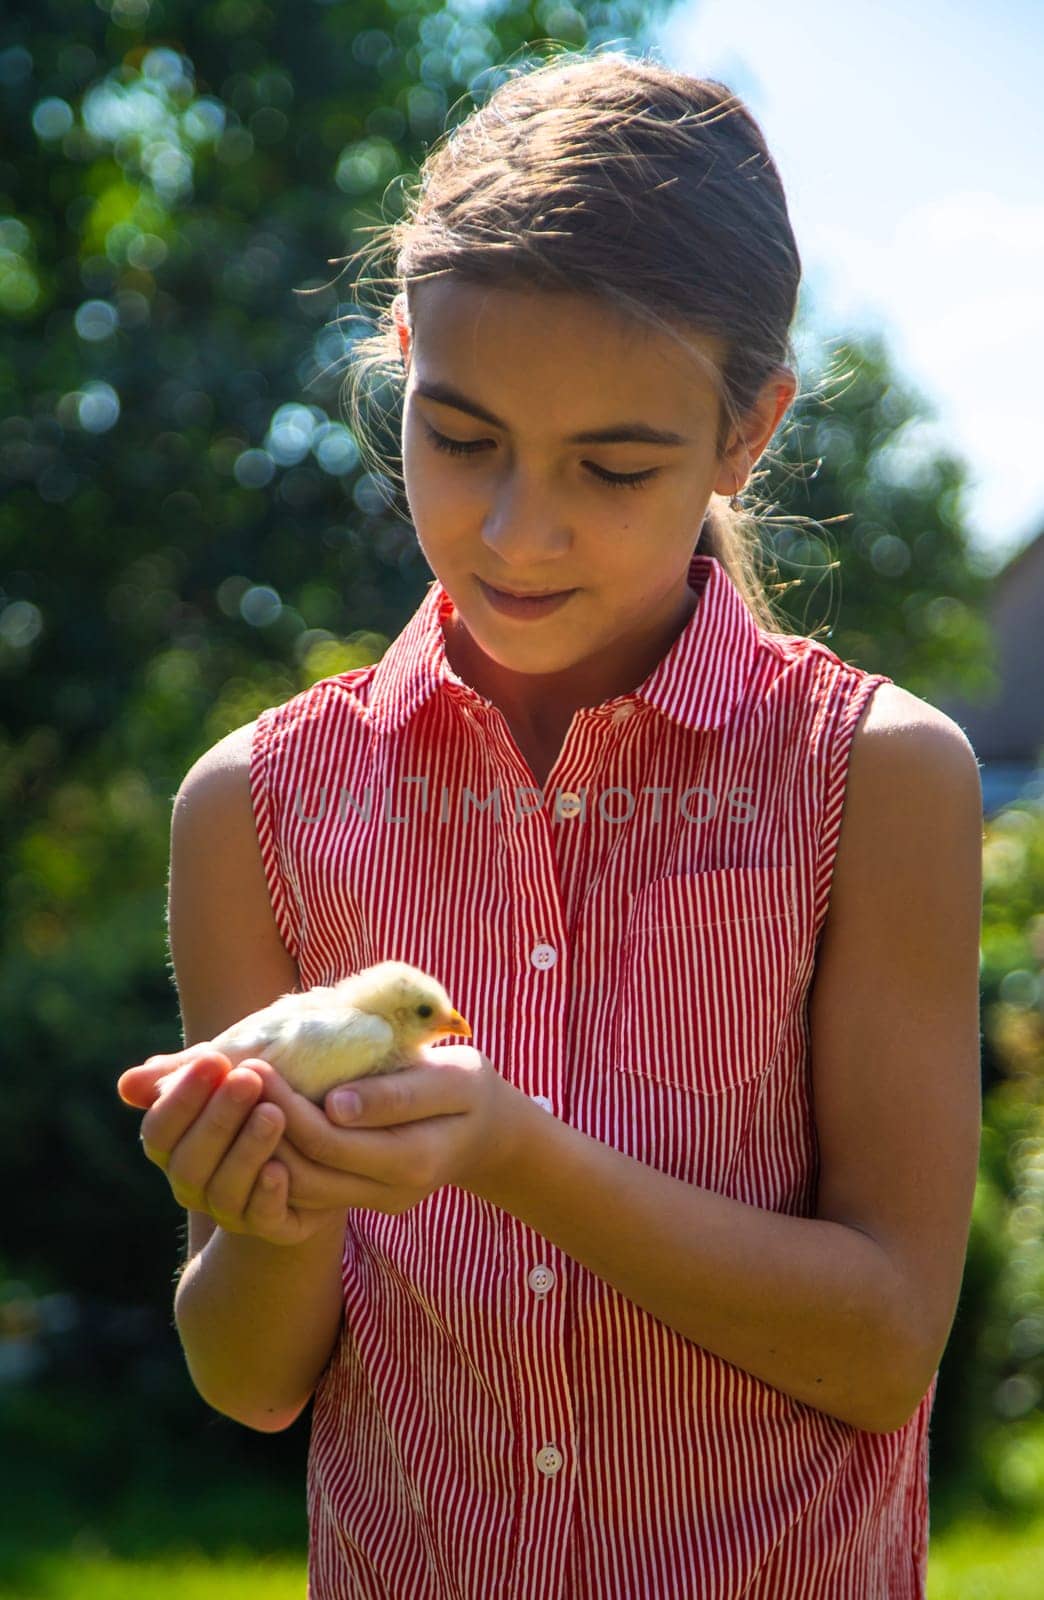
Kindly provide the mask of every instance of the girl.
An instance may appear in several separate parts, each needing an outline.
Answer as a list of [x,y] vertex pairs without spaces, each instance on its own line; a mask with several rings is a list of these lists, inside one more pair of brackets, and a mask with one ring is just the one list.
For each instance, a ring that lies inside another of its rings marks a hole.
[[[314,1395],[308,1489],[312,1600],[592,1600],[911,1600],[926,1593],[928,1419],[962,1276],[979,1146],[978,985],[981,813],[977,760],[959,728],[928,704],[772,623],[736,499],[796,394],[789,336],[801,270],[779,178],[755,120],[723,85],[612,52],[559,57],[509,79],[426,159],[416,203],[393,228],[399,288],[376,337],[401,365],[403,473],[412,519],[435,583],[379,663],[322,681],[222,740],[188,772],[173,808],[169,930],[187,1048],[130,1070],[120,1089],[143,1109],[142,1142],[190,1214],[188,1259],[176,1292],[177,1324],[194,1381],[209,1404],[255,1429],[285,1429]],[[417,1068],[305,1102],[262,1061],[231,1068],[205,1041],[286,990],[327,983],[388,957],[436,974],[473,1028],[474,1046],[438,1045]]]

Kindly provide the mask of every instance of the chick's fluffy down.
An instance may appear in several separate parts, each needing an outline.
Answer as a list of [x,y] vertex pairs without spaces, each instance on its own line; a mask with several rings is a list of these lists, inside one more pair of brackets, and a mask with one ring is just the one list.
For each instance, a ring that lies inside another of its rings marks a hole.
[[209,1042],[235,1065],[252,1057],[267,1061],[299,1092],[319,1103],[333,1086],[364,1076],[398,1071],[417,1063],[420,1048],[441,1035],[456,1034],[470,1038],[470,1026],[453,1007],[443,986],[427,974],[402,962],[386,961],[331,986],[283,995],[271,1004],[243,1018]]

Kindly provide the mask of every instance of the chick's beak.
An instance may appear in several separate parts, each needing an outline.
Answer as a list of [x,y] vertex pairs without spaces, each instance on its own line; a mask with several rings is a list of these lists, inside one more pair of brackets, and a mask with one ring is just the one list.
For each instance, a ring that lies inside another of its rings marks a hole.
[[454,1010],[445,1018],[442,1032],[468,1037],[472,1037],[472,1031],[467,1021],[462,1017],[458,1011]]

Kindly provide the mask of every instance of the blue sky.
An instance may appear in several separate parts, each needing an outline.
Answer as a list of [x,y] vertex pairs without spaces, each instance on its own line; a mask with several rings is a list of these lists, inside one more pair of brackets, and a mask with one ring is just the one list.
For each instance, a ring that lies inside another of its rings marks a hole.
[[743,97],[758,120],[781,173],[805,270],[805,291],[815,323],[831,334],[881,329],[901,374],[937,414],[928,431],[969,463],[968,523],[974,543],[998,562],[1044,527],[1044,8],[1035,0],[786,0],[682,0],[654,34],[658,57],[683,71],[721,79]]

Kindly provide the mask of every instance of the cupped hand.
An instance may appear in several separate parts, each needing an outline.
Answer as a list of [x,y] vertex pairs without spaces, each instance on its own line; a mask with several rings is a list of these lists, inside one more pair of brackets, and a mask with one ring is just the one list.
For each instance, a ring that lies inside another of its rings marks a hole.
[[[520,1119],[531,1107],[527,1096],[510,1084],[478,1049],[466,1046],[422,1046],[415,1065],[395,1073],[366,1076],[329,1092],[320,1108],[293,1090],[267,1063],[251,1062],[252,1070],[263,1079],[265,1097],[284,1112],[287,1128],[274,1153],[288,1171],[290,1201],[303,1212],[334,1207],[370,1209],[394,1215],[411,1208],[445,1185],[455,1185],[481,1196],[511,1168]],[[360,1109],[354,1116],[343,1109],[345,1095],[357,1097]]]
[[226,1057],[202,1044],[168,1056],[158,1056],[121,1074],[117,1090],[127,1103],[146,1110],[139,1133],[146,1157],[164,1172],[177,1202],[186,1209],[208,1215],[226,1232],[250,1234],[272,1244],[302,1243],[344,1213],[344,1206],[300,1208],[289,1201],[289,1171],[284,1162],[271,1159],[283,1136],[287,1120],[285,1110],[267,1096],[293,1093],[266,1062],[248,1062],[232,1067]]

